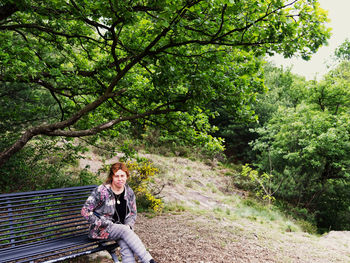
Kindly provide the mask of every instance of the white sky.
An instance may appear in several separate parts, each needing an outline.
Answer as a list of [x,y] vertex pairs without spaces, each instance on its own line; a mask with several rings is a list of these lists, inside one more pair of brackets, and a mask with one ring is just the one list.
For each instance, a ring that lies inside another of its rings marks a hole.
[[330,63],[331,56],[333,56],[336,48],[348,38],[350,41],[350,0],[319,0],[320,6],[324,9],[328,11],[328,17],[330,20],[328,27],[332,27],[332,37],[328,40],[329,44],[320,48],[317,53],[314,54],[309,61],[305,61],[299,58],[285,59],[282,56],[278,55],[268,58],[268,60],[274,62],[277,67],[283,65],[284,69],[292,65],[292,72],[299,75],[305,76],[307,80],[315,79],[320,79],[328,71],[326,65]]

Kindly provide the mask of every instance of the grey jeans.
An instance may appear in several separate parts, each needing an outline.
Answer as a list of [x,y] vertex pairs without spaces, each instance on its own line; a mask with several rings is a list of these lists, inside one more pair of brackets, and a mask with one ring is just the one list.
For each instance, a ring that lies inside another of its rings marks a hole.
[[142,242],[135,232],[131,230],[129,226],[121,224],[113,224],[110,229],[109,239],[117,241],[121,249],[122,259],[122,263],[134,263],[135,261],[134,254],[136,254],[142,263],[148,263],[153,258],[150,254],[146,249]]

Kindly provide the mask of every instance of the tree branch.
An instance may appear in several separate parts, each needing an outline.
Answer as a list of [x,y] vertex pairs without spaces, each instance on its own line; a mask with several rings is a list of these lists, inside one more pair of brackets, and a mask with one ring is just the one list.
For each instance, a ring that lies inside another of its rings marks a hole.
[[167,114],[166,113],[178,111],[178,109],[166,109],[164,110],[154,110],[140,114],[137,114],[130,116],[121,117],[117,119],[113,120],[107,122],[92,128],[91,129],[75,131],[60,130],[50,131],[42,133],[43,134],[50,136],[55,136],[76,137],[80,137],[85,136],[94,135],[104,130],[110,129],[111,128],[115,125],[121,122],[144,118],[153,115]]
[[214,36],[211,38],[214,39],[219,35],[222,30],[224,23],[224,19],[225,21],[224,17],[227,6],[227,4],[225,4],[222,10],[221,17],[221,21],[220,26],[218,30]]
[[[233,33],[238,31],[243,32],[251,27],[256,24],[262,21],[267,17],[274,13],[277,13],[278,11],[283,9],[294,4],[296,2],[300,0],[294,0],[292,2],[275,9],[269,12],[267,11],[263,16],[247,25],[245,27],[237,29],[234,29],[220,36],[221,39],[226,37],[227,36],[232,34]],[[268,10],[270,7],[269,5]]]
[[103,43],[93,38],[89,37],[85,35],[73,34],[72,35],[65,33],[53,30],[50,28],[49,28],[35,24],[19,24],[17,25],[4,25],[0,26],[0,30],[13,30],[26,28],[29,29],[34,29],[38,30],[42,32],[50,33],[50,34],[62,36],[68,38],[82,38],[96,42],[100,44],[102,44]]
[[80,118],[89,112],[97,108],[108,99],[112,97],[120,95],[126,91],[126,89],[122,89],[115,93],[107,92],[101,96],[93,102],[87,105],[67,120],[51,124],[33,127],[25,131],[23,135],[10,147],[4,151],[0,153],[0,166],[5,163],[7,159],[24,147],[27,142],[35,136],[42,134],[49,134],[49,133],[59,129],[63,129],[72,125],[77,122]]
[[41,81],[37,82],[46,88],[50,91],[50,93],[54,99],[57,103],[60,109],[61,115],[61,121],[65,120],[64,119],[64,111],[60,101],[57,97],[54,91],[54,89],[51,84],[48,83],[43,81]]

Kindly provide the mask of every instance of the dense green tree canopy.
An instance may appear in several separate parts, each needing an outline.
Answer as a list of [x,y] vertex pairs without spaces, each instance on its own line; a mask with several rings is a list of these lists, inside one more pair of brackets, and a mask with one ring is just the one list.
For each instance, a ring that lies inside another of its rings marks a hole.
[[[255,129],[258,138],[251,143],[257,154],[254,163],[259,170],[273,175],[271,186],[279,200],[284,200],[297,207],[306,209],[313,214],[319,228],[323,230],[335,229],[340,230],[349,229],[350,201],[349,195],[350,187],[350,98],[350,63],[345,57],[319,81],[308,81],[279,69],[269,70],[266,83],[269,89],[267,94],[259,96],[263,99],[258,102],[257,112],[264,120],[259,128]],[[274,72],[280,72],[279,77],[275,78]],[[346,46],[347,41],[339,47]]]
[[329,30],[325,27],[326,15],[316,0],[254,0],[244,1],[222,0],[211,1],[189,0],[134,1],[104,0],[89,1],[85,0],[69,0],[65,1],[49,0],[43,2],[38,0],[6,0],[0,2],[0,56],[1,110],[0,131],[8,140],[1,145],[0,165],[25,145],[32,138],[39,135],[75,137],[92,135],[132,120],[145,119],[154,122],[176,122],[179,118],[185,120],[182,125],[194,129],[200,129],[189,116],[206,113],[208,102],[224,100],[229,109],[238,112],[246,112],[245,106],[249,104],[256,94],[264,90],[259,74],[259,64],[255,58],[267,54],[280,53],[287,57],[298,54],[307,59],[329,38]]

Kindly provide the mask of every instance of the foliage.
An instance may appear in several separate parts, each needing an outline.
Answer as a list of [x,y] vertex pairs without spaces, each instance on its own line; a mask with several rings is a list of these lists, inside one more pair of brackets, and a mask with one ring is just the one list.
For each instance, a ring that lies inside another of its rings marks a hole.
[[274,166],[274,170],[285,177],[285,182],[282,186],[287,195],[289,200],[297,204],[301,202],[308,206],[311,205],[313,199],[327,187],[327,182],[331,180],[343,180],[348,178],[349,174],[349,157],[350,152],[349,133],[350,124],[348,115],[331,116],[326,112],[318,112],[305,105],[299,105],[296,111],[282,107],[265,128],[256,129],[261,136],[254,144],[254,149],[260,151],[259,164],[259,168],[263,170],[269,170],[268,152]]
[[252,182],[257,183],[257,189],[255,189],[256,196],[262,199],[263,200],[267,200],[269,205],[271,202],[275,200],[274,194],[275,194],[272,190],[271,184],[273,175],[272,174],[268,174],[265,172],[261,174],[256,170],[252,169],[248,164],[245,165],[243,165],[241,174],[244,176],[249,177]]
[[[4,165],[0,171],[0,192],[4,193],[7,192],[28,191],[46,189],[94,184],[101,183],[97,177],[86,170],[81,170],[73,169],[77,164],[77,160],[80,156],[76,153],[84,150],[82,146],[69,141],[57,139],[53,141],[41,138],[31,141],[23,151],[17,153],[15,158],[11,159]],[[1,137],[0,143],[3,141]]]
[[304,87],[305,83],[305,78],[292,74],[290,69],[277,68],[270,63],[265,63],[259,73],[260,78],[264,80],[265,87],[267,92],[265,93],[256,95],[256,100],[251,102],[251,108],[255,113],[257,118],[253,118],[245,121],[229,113],[225,113],[219,106],[218,110],[219,116],[211,122],[219,127],[219,131],[214,134],[225,139],[225,153],[235,159],[233,161],[248,162],[255,160],[255,156],[249,143],[259,137],[255,130],[256,128],[264,126],[266,122],[268,122],[278,109],[279,106],[295,107],[308,96]]
[[[218,129],[212,131],[212,134],[216,137],[223,138],[225,145],[225,153],[228,157],[233,156],[237,159],[244,159],[249,153],[246,152],[248,141],[252,140],[252,135],[250,133],[246,134],[245,132],[257,121],[256,116],[249,114],[245,111],[234,110],[227,106],[230,102],[226,99],[220,98],[209,104],[209,107],[217,113],[211,116],[210,123]],[[260,88],[263,92],[267,91],[263,83],[264,76],[262,67],[263,61],[261,58],[249,56],[249,62],[245,63],[249,65],[249,71],[241,67],[241,62],[232,67],[232,71],[243,71],[246,86]],[[250,111],[255,112],[253,106],[255,99],[260,95],[257,93],[252,93],[251,96],[242,102]],[[244,98],[238,98],[241,100]]]
[[350,61],[342,61],[337,67],[332,70],[319,82],[313,82],[309,87],[308,99],[307,102],[310,103],[316,107],[316,109],[323,111],[323,112],[328,111],[330,114],[335,115],[343,114],[347,113],[350,107],[350,92],[349,88],[350,82]]
[[212,159],[220,156],[224,148],[222,144],[222,139],[213,136],[209,134],[193,132],[192,134],[185,134],[186,130],[185,129],[181,131],[174,133],[170,133],[169,131],[163,130],[148,126],[144,131],[142,135],[142,139],[143,145],[146,151],[160,154],[168,156],[179,156],[198,159],[200,158],[207,159]]
[[[94,1],[75,0],[71,1],[23,1],[5,0],[0,3],[0,74],[2,107],[0,111],[17,101],[23,93],[28,95],[22,104],[29,114],[21,117],[17,125],[13,125],[20,116],[20,110],[13,111],[9,117],[3,116],[0,122],[4,127],[11,127],[0,134],[10,139],[1,145],[0,165],[4,164],[14,153],[19,151],[31,140],[39,135],[74,137],[93,135],[104,131],[103,135],[118,136],[120,130],[152,124],[170,131],[179,131],[190,139],[192,135],[207,135],[210,131],[205,116],[209,117],[217,111],[207,106],[211,103],[221,101],[228,110],[247,117],[253,114],[249,104],[257,94],[263,91],[260,79],[253,74],[255,57],[281,52],[287,58],[297,53],[306,59],[325,43],[330,34],[324,23],[328,19],[316,0],[278,1],[234,1],[226,0],[204,1],[135,1],[131,2],[98,0]],[[31,103],[38,100],[44,102],[40,108],[32,107]],[[8,93],[8,89],[17,89],[13,96]]]
[[317,201],[317,206],[321,208],[316,215],[320,232],[324,232],[332,230],[340,230],[344,229],[349,230],[350,228],[350,224],[348,219],[350,215],[350,185],[349,180],[338,181],[334,181],[329,184],[328,190],[321,194],[321,195]]
[[[319,82],[314,81],[308,82],[302,80],[297,82],[298,77],[291,75],[292,83],[299,83],[297,86],[290,85],[294,88],[279,90],[287,100],[280,100],[276,107],[266,119],[262,126],[254,130],[259,137],[251,144],[257,155],[254,163],[260,173],[268,173],[273,169],[272,186],[273,190],[279,189],[275,196],[292,204],[296,207],[305,208],[315,219],[320,230],[335,229],[350,229],[347,222],[350,199],[348,195],[350,178],[350,124],[349,111],[350,107],[349,80],[350,69],[348,61],[342,61]],[[274,95],[279,86],[270,81],[269,88]],[[267,106],[269,103],[269,95],[267,95]]]
[[336,58],[337,58],[342,61],[344,60],[349,61],[350,61],[350,43],[349,39],[347,39],[336,49],[335,54]]
[[125,140],[120,146],[120,151],[125,155],[119,159],[121,160],[119,161],[126,162],[128,160],[130,160],[136,157],[137,158],[139,159],[138,155],[137,157],[137,152],[134,148],[131,140]]
[[152,163],[148,161],[144,162],[138,162],[128,161],[127,165],[130,172],[130,178],[128,183],[134,190],[136,196],[139,209],[146,210],[150,209],[150,210],[160,214],[163,208],[163,203],[161,199],[155,197],[154,189],[152,189],[150,183],[153,177],[159,172],[157,168],[154,167]]

